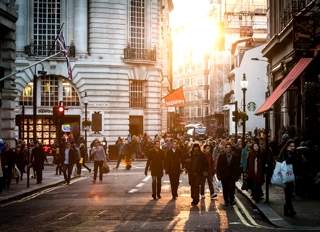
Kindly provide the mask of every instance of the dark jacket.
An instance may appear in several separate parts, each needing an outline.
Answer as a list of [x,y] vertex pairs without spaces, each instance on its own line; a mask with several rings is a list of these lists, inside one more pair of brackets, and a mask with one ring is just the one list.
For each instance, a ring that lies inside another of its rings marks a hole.
[[[69,164],[74,164],[76,163],[78,159],[78,155],[76,150],[74,148],[70,148],[69,155]],[[65,158],[65,150],[67,149],[64,149],[61,155],[62,155],[62,164],[64,164]]]
[[174,153],[172,149],[168,151],[167,152],[165,160],[165,169],[167,174],[172,175],[179,175],[182,169],[182,154],[181,150],[177,149]]
[[191,157],[190,166],[189,170],[188,170],[190,174],[194,175],[198,175],[203,176],[204,172],[208,172],[208,164],[204,155],[200,150],[198,155],[193,150],[191,153]]
[[146,173],[150,166],[150,168],[152,177],[153,176],[163,176],[164,164],[164,153],[161,149],[157,150],[153,148],[153,149],[149,151],[148,158],[145,169]]
[[43,168],[44,166],[44,161],[46,160],[46,156],[41,146],[37,147],[35,147],[32,149],[31,156],[31,162],[33,166],[39,168]]
[[240,175],[240,157],[238,156],[233,152],[232,153],[232,158],[230,164],[228,164],[227,157],[226,153],[222,153],[219,157],[217,167],[217,176],[219,180],[226,181],[236,181],[239,179]]
[[[248,168],[248,180],[258,184],[263,184],[264,182],[264,163],[262,158],[262,154],[256,154],[258,153],[254,151],[250,151],[248,157],[247,170]],[[257,162],[257,169],[255,173],[255,170],[255,162]]]

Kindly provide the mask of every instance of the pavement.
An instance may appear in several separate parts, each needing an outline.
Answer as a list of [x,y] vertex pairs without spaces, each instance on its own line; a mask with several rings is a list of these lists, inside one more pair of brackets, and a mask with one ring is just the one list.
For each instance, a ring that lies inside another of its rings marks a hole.
[[[265,217],[271,224],[277,227],[286,228],[305,230],[315,230],[320,231],[320,201],[301,198],[297,196],[294,197],[293,202],[294,208],[297,213],[297,215],[292,218],[284,216],[283,210],[284,200],[284,195],[283,188],[274,185],[270,185],[269,192],[269,203],[267,203],[263,200],[259,202],[254,201],[250,195],[252,193],[245,190],[241,190],[242,182],[240,181],[236,183],[237,190],[242,193]],[[265,190],[265,184],[262,189]]]
[[[33,178],[32,169],[30,171],[30,178],[29,187],[27,187],[27,177],[25,173],[23,176],[23,180],[20,180],[17,184],[15,179],[12,179],[11,184],[9,190],[5,190],[1,193],[0,194],[0,202],[1,204],[23,197],[29,195],[47,188],[53,187],[58,185],[64,183],[64,179],[63,174],[61,175],[55,175],[55,166],[51,165],[45,165],[43,172],[43,180],[41,184],[37,184],[35,178]],[[88,171],[83,169],[82,172],[84,175],[88,173]],[[77,176],[73,176],[74,179]]]

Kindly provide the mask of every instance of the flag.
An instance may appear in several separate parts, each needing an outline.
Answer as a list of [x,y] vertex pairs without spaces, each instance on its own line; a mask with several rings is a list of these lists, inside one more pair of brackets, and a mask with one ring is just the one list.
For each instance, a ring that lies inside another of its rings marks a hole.
[[174,90],[170,93],[164,97],[163,97],[165,101],[166,106],[183,106],[185,101],[183,87],[181,87],[179,88]]
[[68,77],[71,81],[72,79],[72,71],[71,66],[68,55],[68,50],[66,46],[63,34],[63,31],[61,30],[57,38],[58,46],[59,44],[60,51],[62,51],[66,59],[67,66],[68,72]]

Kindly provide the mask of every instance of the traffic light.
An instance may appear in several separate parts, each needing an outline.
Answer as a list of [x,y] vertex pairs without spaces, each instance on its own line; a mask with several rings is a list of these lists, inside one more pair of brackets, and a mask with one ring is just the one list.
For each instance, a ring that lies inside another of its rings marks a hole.
[[54,119],[63,119],[64,117],[64,115],[65,109],[63,105],[59,105],[61,106],[54,106],[53,109],[53,115]]
[[238,111],[234,111],[232,112],[233,118],[232,116],[232,121],[237,122],[238,122],[239,118],[239,112]]

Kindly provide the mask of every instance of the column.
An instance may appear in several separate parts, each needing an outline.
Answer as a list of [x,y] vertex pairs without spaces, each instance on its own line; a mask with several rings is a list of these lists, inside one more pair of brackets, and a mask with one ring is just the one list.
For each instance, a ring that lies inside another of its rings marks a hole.
[[76,52],[76,56],[77,55],[81,57],[87,54],[88,52],[88,7],[87,0],[78,0],[74,1],[74,31],[74,40]]
[[[28,35],[29,37],[28,30],[28,21],[29,23],[28,16],[28,2],[30,1],[21,0],[17,0],[16,4],[18,5],[18,19],[16,23],[16,49],[17,53],[22,52],[24,52],[24,45],[25,47],[28,43]],[[30,21],[33,22],[33,20]]]

